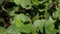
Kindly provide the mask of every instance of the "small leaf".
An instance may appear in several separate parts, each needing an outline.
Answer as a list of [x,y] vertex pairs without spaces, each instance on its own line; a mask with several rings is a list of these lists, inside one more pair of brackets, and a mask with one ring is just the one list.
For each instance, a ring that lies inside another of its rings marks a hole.
[[58,18],[58,12],[53,12],[53,16],[54,18]]
[[39,5],[39,1],[37,0],[31,0],[34,5]]
[[36,15],[35,15],[33,19],[36,20],[39,18],[39,13]]
[[27,6],[30,7],[31,5],[31,1],[29,0],[14,0],[14,1],[17,5],[21,5],[23,8],[27,8]]
[[21,14],[18,16],[21,21],[25,22],[30,21],[30,18],[23,14]]
[[50,16],[49,13],[45,12],[44,15],[44,16],[47,20]]

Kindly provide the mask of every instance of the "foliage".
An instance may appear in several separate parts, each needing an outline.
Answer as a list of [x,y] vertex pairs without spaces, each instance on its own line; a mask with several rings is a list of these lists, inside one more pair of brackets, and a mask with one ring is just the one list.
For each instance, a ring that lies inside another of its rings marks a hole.
[[60,34],[60,0],[0,0],[0,34]]

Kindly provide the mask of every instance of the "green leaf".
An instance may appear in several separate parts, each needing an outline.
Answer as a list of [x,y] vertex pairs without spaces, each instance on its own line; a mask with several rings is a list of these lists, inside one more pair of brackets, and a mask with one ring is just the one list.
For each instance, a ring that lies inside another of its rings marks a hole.
[[16,16],[15,11],[18,11],[19,7],[13,7],[12,9],[8,9],[6,10],[9,15],[12,16]]
[[27,6],[30,7],[31,5],[31,1],[29,0],[14,0],[14,1],[17,5],[21,5],[23,8],[27,8]]
[[46,34],[56,34],[56,31],[54,29],[54,24],[55,20],[54,20],[50,17],[49,16],[49,20],[46,21],[45,26]]
[[10,28],[9,26],[7,30],[8,34],[22,34],[19,32],[19,28],[15,26],[17,25],[14,24],[10,26]]
[[44,9],[37,9],[41,12],[44,12],[46,10]]
[[24,25],[18,29],[20,29],[20,32],[30,33],[32,30],[32,25],[30,24],[26,25]]
[[54,18],[58,18],[58,12],[56,11],[57,12],[53,12],[53,16]]
[[8,32],[6,31],[7,30],[2,27],[0,27],[0,34],[8,34]]
[[39,3],[40,4],[42,4],[48,0],[40,0]]
[[15,19],[11,22],[15,24],[16,24],[17,27],[21,27],[23,24],[21,20],[20,21],[20,16],[19,15],[15,15],[17,16],[13,18]]
[[59,34],[60,34],[60,25],[59,27],[59,31],[58,29]]
[[43,19],[41,20],[36,20],[34,21],[34,25],[36,28],[39,27],[40,31],[43,32],[43,26],[45,22],[45,20]]
[[32,34],[37,34],[37,31],[36,33],[37,29],[33,24],[32,29]]
[[58,14],[57,15],[60,21],[60,8],[57,8],[57,12]]
[[18,5],[20,5],[20,2],[22,1],[18,0],[14,0],[14,2]]
[[37,0],[31,0],[34,5],[39,5],[39,1]]
[[39,13],[36,15],[35,15],[33,19],[36,20],[39,18]]
[[[32,25],[31,24],[25,25],[22,23],[30,20],[27,16],[26,16],[23,14],[19,14],[21,15],[16,15],[16,16],[13,21],[13,22],[16,26],[17,27],[18,27],[20,32],[30,33],[32,29]],[[22,21],[23,21],[24,22],[22,22]]]
[[20,16],[16,16],[19,17],[20,20],[24,22],[30,21],[30,18],[27,16],[23,14],[18,15]]

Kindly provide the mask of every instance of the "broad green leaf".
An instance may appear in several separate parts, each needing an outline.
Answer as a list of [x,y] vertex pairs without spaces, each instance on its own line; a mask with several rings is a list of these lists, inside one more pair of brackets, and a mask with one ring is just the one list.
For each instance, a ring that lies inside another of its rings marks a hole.
[[21,27],[23,24],[21,20],[20,21],[20,16],[18,14],[15,18],[14,16],[14,20],[12,22],[16,24],[17,27]]
[[19,32],[19,28],[17,27],[15,27],[17,26],[13,24],[13,25],[10,26],[7,30],[8,34],[22,34]]
[[54,24],[55,20],[54,20],[50,17],[49,16],[49,20],[46,21],[45,26],[46,34],[56,34],[56,31],[54,29]]
[[38,26],[41,31],[42,33],[43,31],[43,26],[45,22],[45,20],[43,19],[41,20],[36,20],[34,21],[34,25],[37,29]]
[[20,32],[23,32],[30,33],[32,29],[32,25],[31,24],[25,25],[21,22],[23,21],[24,22],[29,20],[29,18],[23,14],[19,14],[21,15],[17,15],[14,19],[13,21],[16,26],[18,27]]
[[20,32],[30,33],[32,30],[32,25],[30,24],[26,25],[24,25],[18,29],[20,29]]

